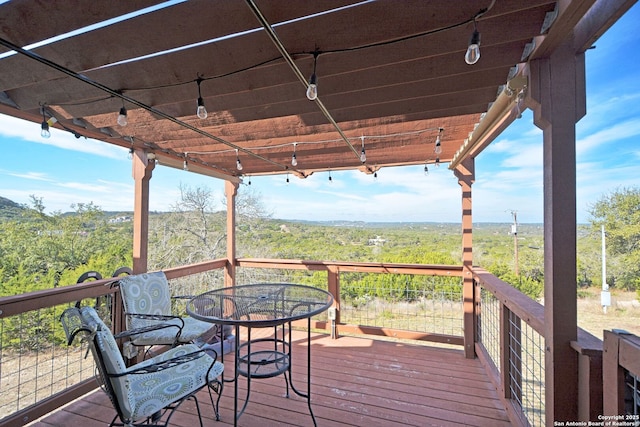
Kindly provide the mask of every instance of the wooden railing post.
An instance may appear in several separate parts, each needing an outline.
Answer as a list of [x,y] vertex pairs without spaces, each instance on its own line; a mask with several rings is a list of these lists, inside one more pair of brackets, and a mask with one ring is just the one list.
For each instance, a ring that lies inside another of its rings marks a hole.
[[334,298],[334,302],[331,309],[335,310],[335,319],[331,320],[327,323],[329,331],[334,339],[338,337],[338,326],[340,323],[340,290],[339,267],[334,265],[327,267],[328,277],[328,292],[331,293]]
[[578,420],[599,422],[603,413],[603,344],[601,340],[585,331],[579,331],[577,341],[571,343],[572,348],[577,352],[579,358],[578,409]]
[[619,356],[621,340],[619,334],[604,329],[603,334],[603,395],[603,414],[606,416],[617,416],[624,413],[625,380],[624,375],[624,370],[620,365],[619,360]]

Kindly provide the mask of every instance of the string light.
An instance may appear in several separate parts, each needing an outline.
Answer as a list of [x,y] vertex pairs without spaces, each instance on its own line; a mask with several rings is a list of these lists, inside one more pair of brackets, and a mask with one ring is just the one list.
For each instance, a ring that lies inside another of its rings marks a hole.
[[429,171],[428,168],[427,163],[425,163],[424,168],[424,172],[425,176],[428,175]]
[[435,162],[436,169],[437,168],[441,167],[440,166],[440,161],[439,157],[436,157]]
[[123,104],[121,108],[120,109],[117,119],[117,124],[123,127],[127,125],[128,124],[127,115],[127,111],[124,105],[124,101],[123,99]]
[[480,48],[479,50],[480,42],[480,34],[477,29],[477,24],[475,19],[473,20],[474,26],[474,30],[470,39],[469,45],[465,55],[465,62],[470,65],[477,63],[480,58]]
[[316,51],[314,54],[314,59],[313,72],[309,80],[309,83],[307,88],[306,95],[309,100],[313,101],[317,98],[318,94],[317,85],[317,77],[316,72],[317,58],[320,52]]
[[44,106],[40,109],[42,110],[43,120],[41,124],[41,137],[45,138],[49,138],[51,135],[50,130],[50,126],[51,126],[57,122],[57,119],[53,116],[48,119],[46,117],[45,110]]
[[198,90],[197,109],[196,113],[198,118],[202,119],[206,119],[208,115],[203,99],[201,95],[201,82],[204,80],[200,77],[198,77],[197,82]]
[[188,154],[186,151],[184,155],[183,169],[184,171],[188,171],[189,169],[187,159]]
[[[376,134],[348,138],[352,141],[358,138],[361,140],[362,149],[359,157],[361,161],[366,162],[366,150],[364,146],[364,139],[379,139],[396,138],[406,136],[413,136],[420,135],[427,132],[431,133],[436,130],[440,133],[438,135],[441,141],[441,135],[445,129],[441,127],[431,127],[413,131],[374,135]],[[297,157],[297,145],[320,145],[335,142],[343,141],[343,139],[324,139],[326,140],[289,142],[273,145],[257,146],[251,147],[251,153],[263,150],[271,150],[286,147],[293,145],[293,150],[291,158],[291,165],[295,167],[299,164]],[[222,150],[215,150],[191,151],[190,154],[201,155],[217,155],[231,152],[235,152],[238,157],[239,150],[235,148],[230,148]],[[240,162],[240,167],[243,166],[237,157],[236,161],[236,168]],[[364,157],[362,154],[364,150]],[[438,138],[437,136],[436,143]]]
[[293,152],[291,162],[292,166],[296,167],[298,164],[297,158],[296,155],[296,149],[297,143],[294,142],[293,145]]
[[288,185],[290,181],[289,178],[289,173],[288,172],[286,178],[286,182]]
[[243,168],[243,166],[239,158],[238,149],[236,149],[236,167],[238,171],[241,171]]
[[42,109],[43,116],[43,120],[41,126],[41,136],[44,138],[49,138],[50,136],[49,125],[46,119],[45,112],[44,114],[44,109]]
[[328,178],[329,182],[332,182],[331,172],[329,169],[328,174],[329,172],[329,176]]
[[441,140],[441,134],[443,130],[443,128],[439,128],[438,135],[437,134],[434,150],[437,155],[439,155],[442,153]]

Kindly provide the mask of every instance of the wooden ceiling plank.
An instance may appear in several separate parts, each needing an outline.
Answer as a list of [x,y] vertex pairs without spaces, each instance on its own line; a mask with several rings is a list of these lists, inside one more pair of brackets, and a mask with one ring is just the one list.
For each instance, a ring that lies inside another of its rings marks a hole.
[[[182,3],[69,38],[34,50],[41,56],[77,72],[83,72],[107,65],[231,35],[258,28],[258,23],[253,15],[243,2],[200,0],[191,0]],[[29,63],[33,60],[17,55],[0,60],[0,90],[17,88],[37,80],[45,81],[58,78],[59,74],[53,70],[35,75],[29,72]],[[275,8],[278,21],[290,20],[350,3],[344,0],[331,0],[320,2],[295,2],[285,8]],[[75,13],[80,15],[92,2],[77,3]],[[28,21],[25,26],[27,30],[39,23]],[[128,82],[123,79],[117,87],[125,86]],[[19,68],[22,73],[8,73]],[[192,73],[192,79],[197,78],[196,73]],[[175,80],[164,84],[175,83]]]
[[[88,2],[83,0],[47,1],[19,0],[14,0],[0,5],[0,36],[20,46],[27,46],[53,37],[96,24],[163,2],[165,0],[146,0],[111,2],[107,8],[103,2]],[[0,52],[7,51],[3,47]]]

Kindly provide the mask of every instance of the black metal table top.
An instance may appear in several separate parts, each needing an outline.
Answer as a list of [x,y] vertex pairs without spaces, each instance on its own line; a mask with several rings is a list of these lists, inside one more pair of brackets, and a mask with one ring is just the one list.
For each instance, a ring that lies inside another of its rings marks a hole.
[[257,327],[264,327],[277,325],[296,320],[311,317],[328,309],[333,304],[333,296],[328,292],[314,287],[287,283],[262,283],[222,288],[206,292],[197,296],[189,301],[186,308],[189,315],[197,319],[213,323]]

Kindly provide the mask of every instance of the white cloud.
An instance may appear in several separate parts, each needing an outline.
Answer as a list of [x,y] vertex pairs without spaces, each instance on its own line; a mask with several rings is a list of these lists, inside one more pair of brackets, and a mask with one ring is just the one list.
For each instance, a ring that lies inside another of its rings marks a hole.
[[0,114],[0,135],[9,138],[17,138],[29,142],[47,145],[66,150],[76,151],[114,159],[126,159],[127,150],[125,148],[86,138],[76,138],[71,133],[54,128],[51,128],[51,138],[42,138],[40,135],[40,125],[32,122]]
[[600,127],[598,131],[587,136],[579,139],[576,144],[577,156],[582,155],[594,149],[605,150],[607,143],[619,143],[620,140],[633,137],[640,135],[640,118],[635,118],[617,123],[612,126]]
[[37,180],[41,181],[52,182],[53,180],[47,177],[47,174],[39,172],[28,172],[23,174],[10,172],[6,172],[6,174],[14,177],[31,180]]

